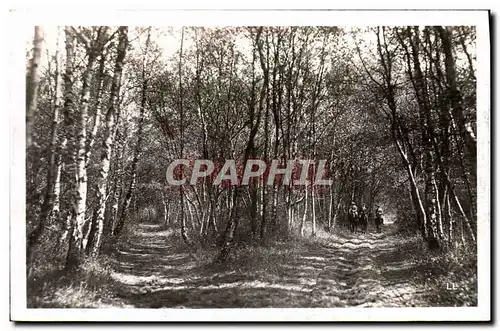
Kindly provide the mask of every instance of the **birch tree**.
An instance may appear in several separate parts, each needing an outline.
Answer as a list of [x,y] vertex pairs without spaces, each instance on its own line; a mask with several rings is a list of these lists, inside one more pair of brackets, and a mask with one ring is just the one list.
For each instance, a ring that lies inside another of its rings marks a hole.
[[114,141],[115,121],[119,111],[118,106],[118,99],[120,91],[123,69],[128,43],[128,27],[122,26],[118,28],[118,43],[109,103],[105,118],[105,122],[103,138],[101,150],[101,157],[97,182],[96,192],[97,210],[95,215],[96,219],[97,229],[92,240],[91,252],[95,255],[98,254],[101,241],[102,232],[104,224],[104,219],[106,204],[106,197],[108,186],[108,177],[110,166],[110,158],[112,153]]
[[39,26],[35,26],[34,30],[33,49],[33,54],[29,66],[26,85],[26,145],[28,149],[32,144],[32,128],[33,122],[37,109],[37,101],[39,85],[40,63],[41,55],[43,51],[42,47],[43,45],[43,29]]

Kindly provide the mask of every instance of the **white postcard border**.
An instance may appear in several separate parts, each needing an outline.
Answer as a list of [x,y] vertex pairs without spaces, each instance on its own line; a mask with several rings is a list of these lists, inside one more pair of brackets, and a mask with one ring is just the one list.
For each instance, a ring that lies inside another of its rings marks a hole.
[[[229,11],[147,11],[92,9],[65,10],[46,7],[35,10],[21,10],[10,12],[9,24],[12,28],[8,37],[10,46],[9,59],[9,94],[8,105],[11,129],[10,200],[11,286],[11,319],[17,321],[361,321],[457,321],[490,320],[491,265],[490,190],[490,43],[488,11]],[[133,25],[178,26],[182,25],[199,26],[271,25],[331,25],[342,26],[397,25],[473,25],[477,27],[477,116],[478,148],[477,159],[478,189],[477,193],[478,207],[478,307],[436,308],[375,308],[227,309],[26,309],[25,239],[25,111],[25,82],[24,77],[25,67],[24,38],[26,29],[30,29],[33,25]]]

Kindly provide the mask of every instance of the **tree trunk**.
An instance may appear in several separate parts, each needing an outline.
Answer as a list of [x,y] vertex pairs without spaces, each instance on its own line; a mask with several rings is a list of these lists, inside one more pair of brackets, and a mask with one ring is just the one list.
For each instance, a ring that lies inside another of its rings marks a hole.
[[99,129],[101,120],[102,100],[104,93],[106,89],[105,68],[105,61],[106,59],[104,54],[101,54],[100,58],[99,69],[97,80],[99,84],[96,99],[96,103],[94,121],[92,128],[88,135],[88,138],[86,144],[86,153],[85,158],[87,167],[90,160],[91,155],[93,147],[95,142],[95,138]]
[[37,111],[37,100],[39,84],[40,68],[40,61],[43,43],[43,32],[41,26],[35,26],[34,30],[33,53],[30,63],[29,72],[26,85],[26,147],[30,148],[32,144],[32,128],[34,117]]
[[454,223],[451,212],[451,207],[450,203],[449,194],[446,194],[445,201],[445,207],[446,215],[448,222],[448,241],[451,246],[452,243],[454,238],[453,237],[453,231]]
[[116,130],[115,136],[117,145],[113,153],[115,160],[113,163],[113,187],[110,193],[111,200],[109,204],[109,208],[106,208],[104,223],[103,234],[105,236],[110,236],[114,227],[115,227],[118,219],[120,203],[123,191],[124,169],[124,154],[125,146],[123,141],[127,134],[125,130],[123,134],[120,130]]
[[[61,168],[63,164],[66,171],[71,175],[66,190],[72,192],[76,186],[76,171],[74,171],[75,163],[75,152],[74,154],[75,143],[74,139],[75,135],[75,120],[74,115],[76,112],[75,108],[74,81],[74,57],[76,44],[73,34],[67,29],[65,29],[66,45],[66,65],[64,77],[64,106],[62,110],[63,116],[62,136],[61,151]],[[75,211],[73,204],[71,204],[66,212],[61,215],[64,230],[60,239],[60,243],[63,244],[72,231],[72,224],[71,220]],[[68,200],[72,202],[72,196]]]
[[118,100],[124,62],[128,44],[128,27],[122,26],[118,28],[119,36],[119,40],[111,89],[110,100],[105,119],[105,126],[103,136],[100,169],[97,181],[96,194],[97,207],[95,223],[97,227],[95,233],[92,237],[92,243],[90,246],[90,251],[93,256],[98,255],[104,223],[104,218],[106,206],[106,198],[111,155],[113,150],[115,126],[115,116],[117,116]]
[[88,62],[83,78],[82,91],[79,119],[77,135],[77,147],[76,170],[77,181],[74,193],[74,205],[75,211],[71,219],[73,230],[69,244],[69,248],[66,263],[67,269],[74,269],[79,267],[83,256],[84,242],[84,230],[86,210],[87,190],[87,162],[86,158],[87,152],[87,130],[88,110],[90,102],[90,92],[93,69],[97,58],[97,50],[93,47],[89,46],[87,50]]
[[137,170],[142,143],[143,137],[144,115],[145,110],[146,94],[146,80],[144,80],[143,86],[143,90],[141,100],[141,109],[139,117],[138,130],[138,140],[135,149],[131,167],[131,177],[130,184],[127,191],[123,204],[121,208],[121,214],[119,218],[116,226],[113,231],[113,235],[119,235],[121,232],[125,224],[127,212],[135,189],[137,178]]
[[150,39],[150,30],[149,28],[143,57],[142,70],[142,82],[141,97],[140,112],[138,122],[137,143],[135,149],[131,167],[131,180],[125,198],[123,205],[121,209],[121,214],[118,220],[117,225],[113,231],[113,235],[118,236],[121,232],[125,223],[127,213],[137,181],[137,168],[143,140],[143,131],[146,103],[146,99],[148,84],[146,76],[146,58],[149,47]]
[[238,194],[240,194],[240,189],[236,187],[232,193],[232,205],[230,209],[229,217],[227,226],[224,234],[224,238],[221,250],[217,258],[216,262],[222,263],[226,261],[229,256],[234,240],[235,233],[239,223],[239,217],[237,217],[239,210],[239,203]]
[[307,185],[304,186],[305,190],[304,209],[302,220],[300,226],[300,234],[302,237],[304,236],[305,226],[308,214],[308,192],[309,190]]
[[[57,146],[58,140],[59,118],[60,110],[63,104],[62,97],[62,85],[59,58],[59,46],[57,46],[55,59],[56,63],[55,82],[55,98],[52,123],[51,128],[51,139],[49,149],[50,156],[49,159],[49,167],[47,173],[47,181],[45,194],[39,217],[39,222],[28,237],[27,248],[27,265],[29,269],[31,267],[33,250],[38,243],[45,228],[46,224],[51,222],[46,218],[54,219],[58,219],[59,215],[59,200],[60,186],[61,164],[61,156]],[[40,29],[36,26],[35,30]],[[32,60],[34,63],[39,61]],[[35,40],[37,33],[35,32]],[[34,65],[38,66],[38,62]],[[35,73],[34,75],[39,75]]]
[[427,217],[424,206],[421,199],[419,190],[417,182],[410,162],[407,155],[403,149],[402,145],[400,141],[397,137],[396,130],[396,125],[394,122],[393,127],[393,139],[395,142],[400,155],[405,165],[410,182],[410,191],[414,207],[416,211],[417,220],[418,220],[421,232],[423,238],[426,239],[428,235],[426,224],[427,224]]
[[164,218],[163,222],[164,226],[169,226],[170,224],[169,220],[170,204],[170,200],[165,199],[165,196],[163,192],[163,189],[161,189],[161,193],[163,208],[163,218]]
[[258,188],[257,184],[251,182],[249,187],[250,193],[250,222],[252,235],[254,238],[257,234],[257,212],[258,196],[257,192]]
[[312,207],[311,205],[312,211],[312,230],[311,235],[314,236],[316,235],[316,200],[315,187],[313,183],[311,185],[311,195]]
[[[466,119],[464,113],[462,96],[457,86],[457,75],[455,65],[455,60],[452,47],[452,29],[448,27],[444,28],[438,25],[436,29],[441,37],[443,50],[445,55],[445,62],[446,74],[448,85],[450,102],[453,110],[453,116],[457,121],[460,135],[465,143],[469,154],[473,160],[473,164],[476,165],[476,138],[472,126]],[[475,166],[473,170],[475,173]]]
[[329,188],[329,193],[330,200],[329,198],[328,215],[328,231],[331,231],[332,228],[334,211],[335,197],[334,185],[331,185]]
[[425,196],[426,214],[427,241],[430,249],[436,249],[440,247],[443,238],[440,206],[439,201],[439,193],[437,189],[435,170],[438,161],[433,142],[433,129],[430,105],[426,82],[421,69],[419,55],[420,44],[419,31],[419,27],[414,27],[414,33],[412,37],[411,28],[407,28],[408,38],[411,48],[411,52],[413,63],[413,73],[410,64],[410,54],[404,43],[402,44],[407,56],[408,68],[409,75],[414,87],[418,104],[422,144],[424,151],[424,155],[425,165],[424,170],[426,175]]
[[[180,158],[183,159],[184,139],[184,115],[183,100],[184,102],[183,93],[183,82],[182,78],[183,56],[184,30],[183,26],[182,30],[180,47],[178,68],[179,76],[179,94],[178,96],[179,100],[180,122]],[[190,245],[190,241],[187,233],[185,216],[184,195],[184,187],[182,184],[179,188],[180,201],[181,213],[180,211],[181,223],[181,230],[180,228],[181,235],[184,241],[188,245]],[[183,175],[183,168],[181,168],[181,178]]]

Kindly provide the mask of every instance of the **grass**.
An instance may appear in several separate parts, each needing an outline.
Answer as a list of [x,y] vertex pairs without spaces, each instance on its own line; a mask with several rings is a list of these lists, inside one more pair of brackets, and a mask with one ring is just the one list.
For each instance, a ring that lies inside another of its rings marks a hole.
[[[391,252],[386,256],[382,256],[379,262],[381,267],[388,264],[404,261],[412,266],[407,269],[409,276],[421,287],[424,298],[431,306],[477,306],[477,256],[474,251],[466,247],[459,245],[439,251],[432,251],[428,249],[426,244],[419,235],[410,236],[396,235],[393,238],[395,245],[398,249]],[[388,272],[385,277],[392,277]]]
[[103,257],[98,259],[90,259],[84,262],[81,268],[77,271],[69,273],[65,270],[60,268],[35,270],[28,280],[27,290],[28,296],[27,304],[29,308],[91,308],[116,305],[119,300],[115,294],[115,283],[111,276],[111,272],[107,258]]
[[304,238],[296,233],[290,233],[286,235],[272,237],[268,236],[263,242],[259,238],[251,239],[250,233],[239,234],[238,238],[235,238],[235,243],[227,261],[223,264],[215,263],[216,258],[221,249],[214,243],[199,246],[193,245],[187,246],[180,236],[179,231],[173,231],[169,234],[168,239],[172,252],[177,253],[184,253],[188,251],[197,264],[208,268],[215,272],[218,271],[235,271],[265,273],[279,273],[279,266],[286,264],[295,256],[320,248],[331,240],[332,235],[322,229],[318,229],[315,236],[311,236],[311,229],[307,224]]
[[461,246],[437,255],[429,255],[425,258],[422,258],[420,262],[423,268],[429,270],[429,276],[426,285],[433,292],[437,295],[427,298],[430,303],[437,306],[477,306],[477,255]]

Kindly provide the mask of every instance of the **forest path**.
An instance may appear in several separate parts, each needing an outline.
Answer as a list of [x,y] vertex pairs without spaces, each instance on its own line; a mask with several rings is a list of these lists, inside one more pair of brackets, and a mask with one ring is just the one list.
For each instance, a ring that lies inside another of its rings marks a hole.
[[290,253],[283,242],[284,249],[275,248],[265,252],[265,258],[269,257],[269,268],[252,267],[252,261],[247,261],[246,267],[226,269],[197,262],[189,253],[179,251],[168,243],[170,233],[153,224],[141,224],[129,240],[118,252],[114,262],[112,276],[117,283],[117,292],[124,306],[140,308],[182,307],[190,308],[271,307],[380,307],[429,306],[424,297],[433,293],[425,293],[416,278],[421,274],[418,269],[399,248],[390,226],[382,233],[343,233],[330,237],[327,244],[308,245],[304,248]]
[[415,307],[429,306],[424,297],[433,294],[425,292],[420,280],[421,273],[417,264],[409,260],[398,246],[399,242],[393,239],[393,234],[390,227],[386,227],[386,233],[361,233],[338,236],[328,244],[324,246],[324,253],[327,260],[324,267],[318,276],[318,280],[312,290],[313,306],[330,307]]

